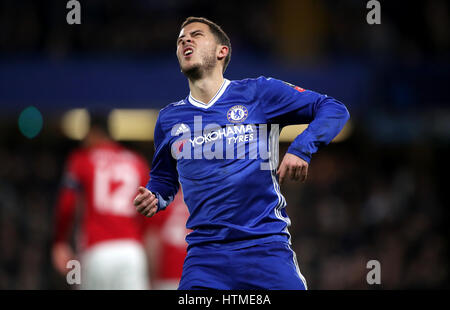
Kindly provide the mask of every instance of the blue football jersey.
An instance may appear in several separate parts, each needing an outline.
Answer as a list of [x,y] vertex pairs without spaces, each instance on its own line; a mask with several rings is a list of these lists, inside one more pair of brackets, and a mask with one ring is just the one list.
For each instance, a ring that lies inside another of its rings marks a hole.
[[278,134],[284,126],[294,124],[310,124],[290,145],[288,152],[298,156],[309,163],[312,155],[322,146],[328,144],[341,130],[349,117],[346,107],[336,99],[273,78],[259,77],[260,78],[231,81],[226,79],[214,97],[206,104],[198,101],[190,95],[183,100],[169,105],[160,111],[154,132],[155,152],[147,188],[158,197],[158,212],[166,208],[177,192],[180,184],[190,215],[186,225],[192,232],[186,237],[189,247],[196,246],[233,249],[273,241],[290,242],[289,227],[290,221],[286,211],[286,201],[280,190],[276,173],[278,162]]

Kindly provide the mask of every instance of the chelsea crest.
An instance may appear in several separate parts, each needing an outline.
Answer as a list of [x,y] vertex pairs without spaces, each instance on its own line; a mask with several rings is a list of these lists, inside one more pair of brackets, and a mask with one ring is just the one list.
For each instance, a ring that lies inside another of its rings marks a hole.
[[228,110],[227,114],[227,118],[229,122],[234,123],[240,123],[244,121],[247,117],[248,116],[248,112],[247,108],[241,105],[235,105]]

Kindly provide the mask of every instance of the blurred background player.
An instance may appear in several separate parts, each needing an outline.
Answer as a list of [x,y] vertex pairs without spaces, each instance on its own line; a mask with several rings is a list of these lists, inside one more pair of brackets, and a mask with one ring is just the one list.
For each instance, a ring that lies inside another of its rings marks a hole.
[[181,278],[183,265],[186,254],[187,244],[185,240],[186,235],[191,231],[186,228],[186,222],[189,216],[188,209],[184,202],[181,189],[176,195],[172,204],[157,216],[149,219],[149,230],[147,234],[147,242],[148,254],[150,258],[150,264],[151,284],[152,289],[161,290],[177,290]]
[[[143,245],[143,238],[145,218],[137,213],[132,203],[137,186],[147,183],[149,168],[143,157],[113,141],[109,136],[106,117],[100,115],[91,115],[90,128],[81,147],[73,151],[67,159],[64,175],[57,202],[54,238],[52,250],[53,265],[58,272],[65,276],[69,270],[66,265],[69,260],[76,259],[81,262],[81,289],[149,289],[147,258]],[[70,235],[76,216],[76,208],[81,201],[80,228],[76,240],[76,251],[71,246]]]

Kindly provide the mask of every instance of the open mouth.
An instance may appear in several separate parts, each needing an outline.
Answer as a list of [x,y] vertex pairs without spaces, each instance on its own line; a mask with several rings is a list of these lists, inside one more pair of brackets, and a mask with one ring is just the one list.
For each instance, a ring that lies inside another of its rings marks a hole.
[[191,48],[186,48],[183,53],[184,56],[187,57],[185,56],[189,56],[193,53],[193,49]]

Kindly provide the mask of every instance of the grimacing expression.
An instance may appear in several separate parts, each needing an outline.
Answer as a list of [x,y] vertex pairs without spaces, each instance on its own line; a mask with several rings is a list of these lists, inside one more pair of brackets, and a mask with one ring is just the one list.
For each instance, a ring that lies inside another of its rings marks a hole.
[[202,71],[205,71],[214,68],[218,63],[216,54],[219,46],[214,36],[211,32],[208,25],[199,22],[195,22],[185,26],[180,32],[177,42],[177,57],[180,64],[181,70],[185,75],[198,74]]

